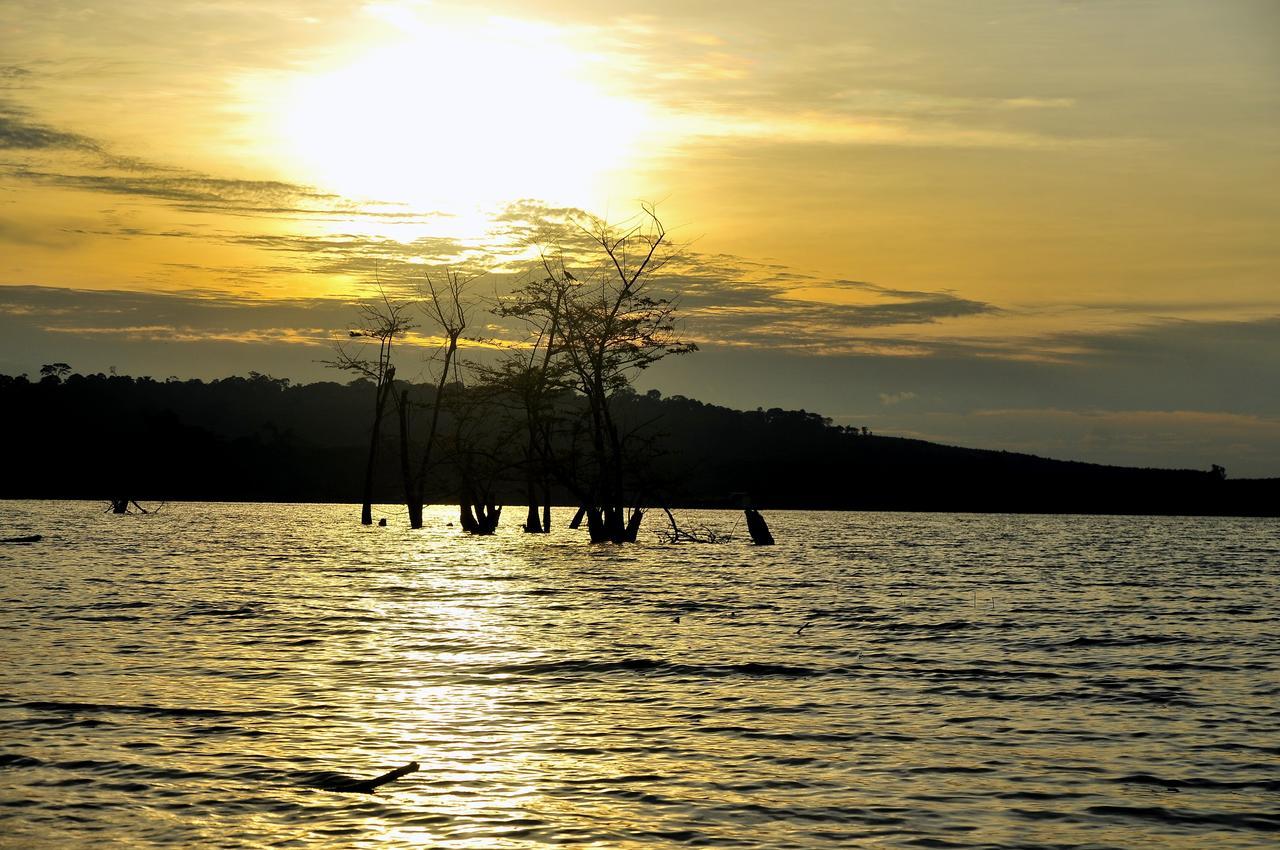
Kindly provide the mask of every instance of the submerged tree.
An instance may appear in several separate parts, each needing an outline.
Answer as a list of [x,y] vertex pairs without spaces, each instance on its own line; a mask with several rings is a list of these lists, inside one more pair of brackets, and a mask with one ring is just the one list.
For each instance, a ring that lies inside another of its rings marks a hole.
[[573,277],[561,264],[558,275],[544,256],[543,265],[546,275],[517,289],[515,298],[498,302],[494,312],[503,317],[516,319],[527,326],[529,344],[512,350],[494,366],[477,365],[482,385],[508,421],[514,423],[509,434],[511,443],[521,445],[521,457],[514,465],[523,479],[527,508],[523,530],[527,533],[551,533],[551,487],[556,471],[565,479],[563,462],[557,462],[553,436],[562,418],[554,402],[558,393],[563,393],[566,375],[564,364],[558,359],[562,314]]
[[[593,542],[634,542],[642,516],[643,492],[635,473],[634,437],[618,420],[613,399],[619,393],[628,392],[635,374],[667,356],[695,351],[697,346],[682,339],[677,329],[674,302],[653,292],[652,280],[673,255],[665,229],[652,206],[644,206],[638,219],[620,226],[592,218],[581,228],[596,265],[573,272],[563,263],[543,263],[545,275],[522,286],[497,309],[500,315],[523,320],[531,331],[530,350],[523,368],[508,367],[508,376],[519,378],[526,390],[530,451],[575,496]],[[583,419],[559,430],[557,444],[547,412],[548,398],[557,390],[573,391],[585,407]]]
[[[335,358],[325,364],[355,374],[373,382],[375,386],[374,410],[364,478],[361,522],[365,525],[372,525],[372,502],[376,461],[387,402],[394,392],[395,367],[392,361],[393,342],[415,326],[407,314],[413,302],[393,302],[382,292],[380,301],[360,305],[360,320],[348,329],[349,338],[335,345]],[[369,353],[370,343],[377,343],[377,354]],[[361,344],[353,344],[356,339],[361,340]]]
[[[460,393],[462,388],[457,355],[459,340],[467,325],[466,306],[462,298],[468,281],[456,272],[446,270],[443,281],[438,282],[428,275],[425,281],[425,299],[422,306],[429,320],[441,333],[442,346],[432,360],[438,370],[434,396],[428,405],[412,401],[409,385],[405,386],[396,397],[400,439],[400,465],[404,495],[411,528],[422,528],[426,488],[430,472],[439,459],[436,455],[442,432],[442,412],[448,402],[447,392]],[[419,439],[417,462],[413,459],[414,408],[425,408],[428,412],[426,426]]]

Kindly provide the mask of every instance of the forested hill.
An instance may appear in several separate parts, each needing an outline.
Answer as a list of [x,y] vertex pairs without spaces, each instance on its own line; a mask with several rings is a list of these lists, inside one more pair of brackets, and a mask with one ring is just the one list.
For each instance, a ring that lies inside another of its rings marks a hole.
[[[94,375],[31,380],[0,375],[0,421],[6,448],[0,498],[105,498],[120,496],[153,500],[233,500],[359,502],[375,392],[370,382],[295,384],[261,375],[204,382]],[[738,411],[652,392],[618,398],[619,415],[645,438],[637,441],[654,481],[647,503],[737,507],[745,498],[762,508],[1280,515],[1280,479],[1230,480],[1213,471],[1137,469],[1052,460],[1022,454],[951,447],[922,441],[872,435],[834,425],[813,412],[779,410]],[[377,472],[376,500],[393,503],[400,498],[394,415],[389,415]],[[442,471],[429,495],[438,502],[454,500],[449,474]],[[522,500],[518,475],[495,486],[508,505]]]

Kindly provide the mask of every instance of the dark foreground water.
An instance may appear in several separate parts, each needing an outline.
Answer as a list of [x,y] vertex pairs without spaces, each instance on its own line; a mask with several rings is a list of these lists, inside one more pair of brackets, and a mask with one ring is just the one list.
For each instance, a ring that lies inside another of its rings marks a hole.
[[[665,847],[1275,847],[1280,840],[1280,522],[1269,520],[768,512],[779,546],[732,544],[667,546],[595,547],[561,528],[551,539],[518,534],[514,516],[494,539],[467,539],[448,526],[444,508],[416,533],[390,508],[391,527],[362,529],[351,506],[170,504],[156,517],[103,516],[97,503],[8,503],[0,536],[39,531],[41,544],[0,547],[0,845],[6,847]],[[369,777],[415,758],[423,769],[367,796],[306,788],[324,770]],[[684,514],[729,531],[734,513]]]

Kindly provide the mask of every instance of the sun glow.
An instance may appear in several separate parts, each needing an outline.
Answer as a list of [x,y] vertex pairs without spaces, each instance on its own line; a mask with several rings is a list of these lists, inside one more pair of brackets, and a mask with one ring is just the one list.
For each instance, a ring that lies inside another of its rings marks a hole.
[[643,105],[602,90],[596,81],[603,75],[598,61],[569,47],[561,32],[549,26],[488,18],[482,26],[454,21],[427,21],[399,7],[373,7],[372,12],[395,28],[396,38],[368,52],[346,66],[300,78],[286,88],[277,119],[281,146],[293,169],[318,186],[353,198],[404,203],[416,210],[461,213],[521,198],[536,198],[558,204],[588,206],[606,194],[605,178],[635,156],[650,120]]

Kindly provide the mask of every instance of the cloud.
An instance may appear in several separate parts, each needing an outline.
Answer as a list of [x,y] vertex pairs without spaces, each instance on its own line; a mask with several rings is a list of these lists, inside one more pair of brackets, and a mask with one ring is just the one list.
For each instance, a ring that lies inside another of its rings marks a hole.
[[[932,324],[950,318],[999,313],[997,306],[947,292],[903,290],[853,280],[827,280],[773,264],[758,263],[724,255],[708,257],[689,252],[655,281],[656,285],[677,296],[691,334],[710,342],[731,345],[758,345],[816,353],[833,353],[856,350],[869,344],[858,332],[899,326]],[[896,342],[876,340],[875,345],[893,347]]]
[[8,101],[0,99],[0,150],[40,151],[45,150],[76,150],[97,152],[101,149],[96,142],[84,136],[64,131],[30,120],[27,111]]
[[185,208],[266,214],[329,212],[341,208],[351,211],[352,205],[341,203],[338,195],[316,192],[310,188],[279,181],[262,181],[221,178],[139,163],[135,169],[147,173],[61,173],[11,166],[7,172],[14,178],[48,186],[117,195],[152,198],[170,202]]
[[[979,341],[918,339],[903,331],[861,347],[849,344],[818,357],[813,348],[764,345],[767,335],[751,345],[706,344],[695,356],[669,359],[645,373],[643,386],[741,408],[781,406],[819,411],[845,424],[870,426],[875,433],[913,436],[960,445],[1023,450],[1042,455],[1110,463],[1207,468],[1210,463],[1224,464],[1234,476],[1280,475],[1280,399],[1257,376],[1280,373],[1280,316],[1252,322],[1172,322],[1110,334],[1079,335],[1080,355],[1059,362],[1008,358],[1004,347]],[[0,373],[35,372],[41,363],[64,361],[83,371],[103,371],[112,364],[137,374],[173,374],[213,378],[251,369],[308,381],[335,377],[320,364],[358,315],[354,298],[280,299],[194,290],[169,294],[12,286],[0,288]],[[405,376],[416,379],[423,368],[419,357],[437,344],[425,327],[404,349]],[[490,321],[480,307],[474,325],[498,338],[510,332]],[[857,333],[833,328],[823,333],[857,339]],[[493,285],[508,287],[513,278],[500,276]],[[784,299],[780,312],[799,308]]]
[[880,393],[879,397],[881,404],[887,407],[917,398],[916,393],[908,391],[896,393]]
[[[25,161],[0,162],[0,175],[35,185],[118,196],[158,200],[188,211],[209,211],[248,216],[325,218],[330,216],[423,222],[440,214],[408,210],[400,205],[372,200],[356,201],[299,184],[275,180],[255,180],[216,176],[115,152],[99,140],[35,120],[28,109],[9,98],[0,98],[0,149],[23,154]],[[0,66],[0,82],[25,79],[32,73],[22,66]]]

